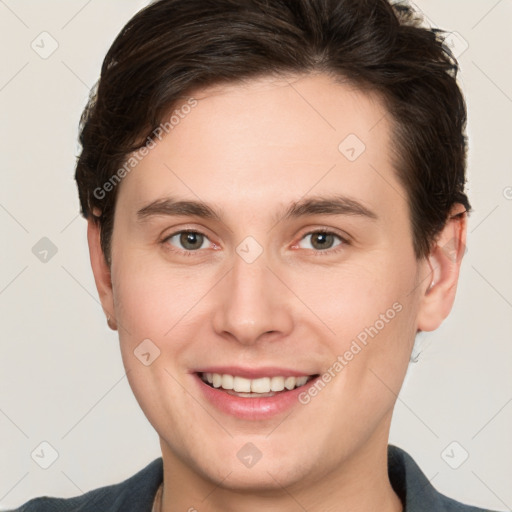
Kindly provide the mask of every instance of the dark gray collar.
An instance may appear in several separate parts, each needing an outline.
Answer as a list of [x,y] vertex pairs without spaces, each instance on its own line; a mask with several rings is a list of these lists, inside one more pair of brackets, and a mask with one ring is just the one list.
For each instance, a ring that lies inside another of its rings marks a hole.
[[404,512],[493,512],[489,510],[477,508],[460,503],[447,497],[436,491],[430,482],[413,459],[407,452],[393,445],[388,445],[388,472],[390,480],[392,486],[404,505]]

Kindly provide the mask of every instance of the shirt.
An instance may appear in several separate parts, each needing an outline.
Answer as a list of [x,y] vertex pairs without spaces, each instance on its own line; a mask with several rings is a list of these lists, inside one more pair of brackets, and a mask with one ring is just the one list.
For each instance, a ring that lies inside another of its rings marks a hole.
[[[117,484],[101,487],[87,492],[80,496],[69,498],[61,498],[44,496],[32,499],[20,507],[9,512],[151,512],[154,498],[159,486],[163,480],[163,461],[161,457],[151,462],[147,466],[131,477]],[[404,512],[493,512],[488,509],[482,509],[463,504],[447,497],[436,491],[419,467],[408,453],[393,445],[388,445],[388,473],[392,487],[401,500],[404,506]]]

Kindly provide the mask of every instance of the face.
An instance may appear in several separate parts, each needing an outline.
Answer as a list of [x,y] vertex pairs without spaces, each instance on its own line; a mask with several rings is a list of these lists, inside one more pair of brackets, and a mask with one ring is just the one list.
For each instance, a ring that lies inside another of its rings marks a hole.
[[[114,314],[118,327],[123,360],[133,392],[145,414],[159,434],[164,458],[190,472],[233,488],[270,488],[310,483],[349,466],[359,457],[386,446],[393,405],[405,374],[416,332],[433,326],[425,296],[431,281],[429,260],[415,260],[405,191],[397,180],[390,156],[391,124],[379,99],[323,75],[309,75],[287,80],[258,79],[249,83],[205,89],[193,95],[198,102],[122,181],[118,193],[112,241],[111,289],[106,285],[99,291],[105,308]],[[98,284],[100,263],[93,264]]]

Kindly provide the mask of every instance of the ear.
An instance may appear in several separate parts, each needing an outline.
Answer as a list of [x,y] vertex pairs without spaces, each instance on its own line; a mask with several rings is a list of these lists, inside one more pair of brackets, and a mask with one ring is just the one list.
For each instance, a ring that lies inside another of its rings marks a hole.
[[112,330],[117,330],[117,325],[115,317],[112,285],[110,268],[107,264],[100,242],[100,225],[98,220],[92,214],[88,219],[87,235],[91,265],[94,276],[95,282],[103,309],[107,317],[107,323]]
[[427,266],[430,266],[431,272],[426,280],[428,285],[424,287],[417,319],[419,331],[432,331],[438,328],[451,311],[455,298],[461,262],[466,251],[467,215],[465,208],[460,204],[456,204],[452,209],[445,225],[428,257]]

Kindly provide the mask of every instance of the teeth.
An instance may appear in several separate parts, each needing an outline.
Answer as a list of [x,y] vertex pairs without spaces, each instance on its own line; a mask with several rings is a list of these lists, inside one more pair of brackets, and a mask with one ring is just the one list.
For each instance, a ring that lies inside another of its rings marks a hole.
[[277,376],[279,377],[272,377],[270,384],[270,387],[271,391],[280,391],[284,390],[284,386],[285,378],[283,377]]
[[285,388],[289,390],[291,390],[295,387],[296,379],[295,377],[287,377],[284,382]]
[[221,388],[227,390],[232,390],[239,393],[255,393],[262,394],[287,390],[292,390],[297,387],[303,386],[311,377],[306,376],[296,377],[286,377],[282,376],[270,377],[265,377],[254,379],[248,379],[243,377],[226,374],[210,373],[203,373],[201,376],[202,380],[211,384],[215,388]]
[[298,377],[296,380],[296,386],[298,387],[304,385],[308,381],[308,377],[306,376],[302,376],[304,377]]
[[232,390],[234,387],[234,379],[232,375],[224,374],[222,376],[222,382],[221,387],[224,389],[228,390]]
[[251,390],[251,381],[250,379],[242,378],[244,377],[235,376],[233,380],[233,387],[234,391],[241,392],[250,392]]
[[212,381],[213,387],[217,388],[221,386],[222,380],[222,375],[216,373],[214,374],[213,375],[213,383]]
[[271,390],[270,385],[270,378],[268,377],[265,377],[261,378],[255,379],[251,381],[251,391],[257,393],[266,393],[270,391]]

